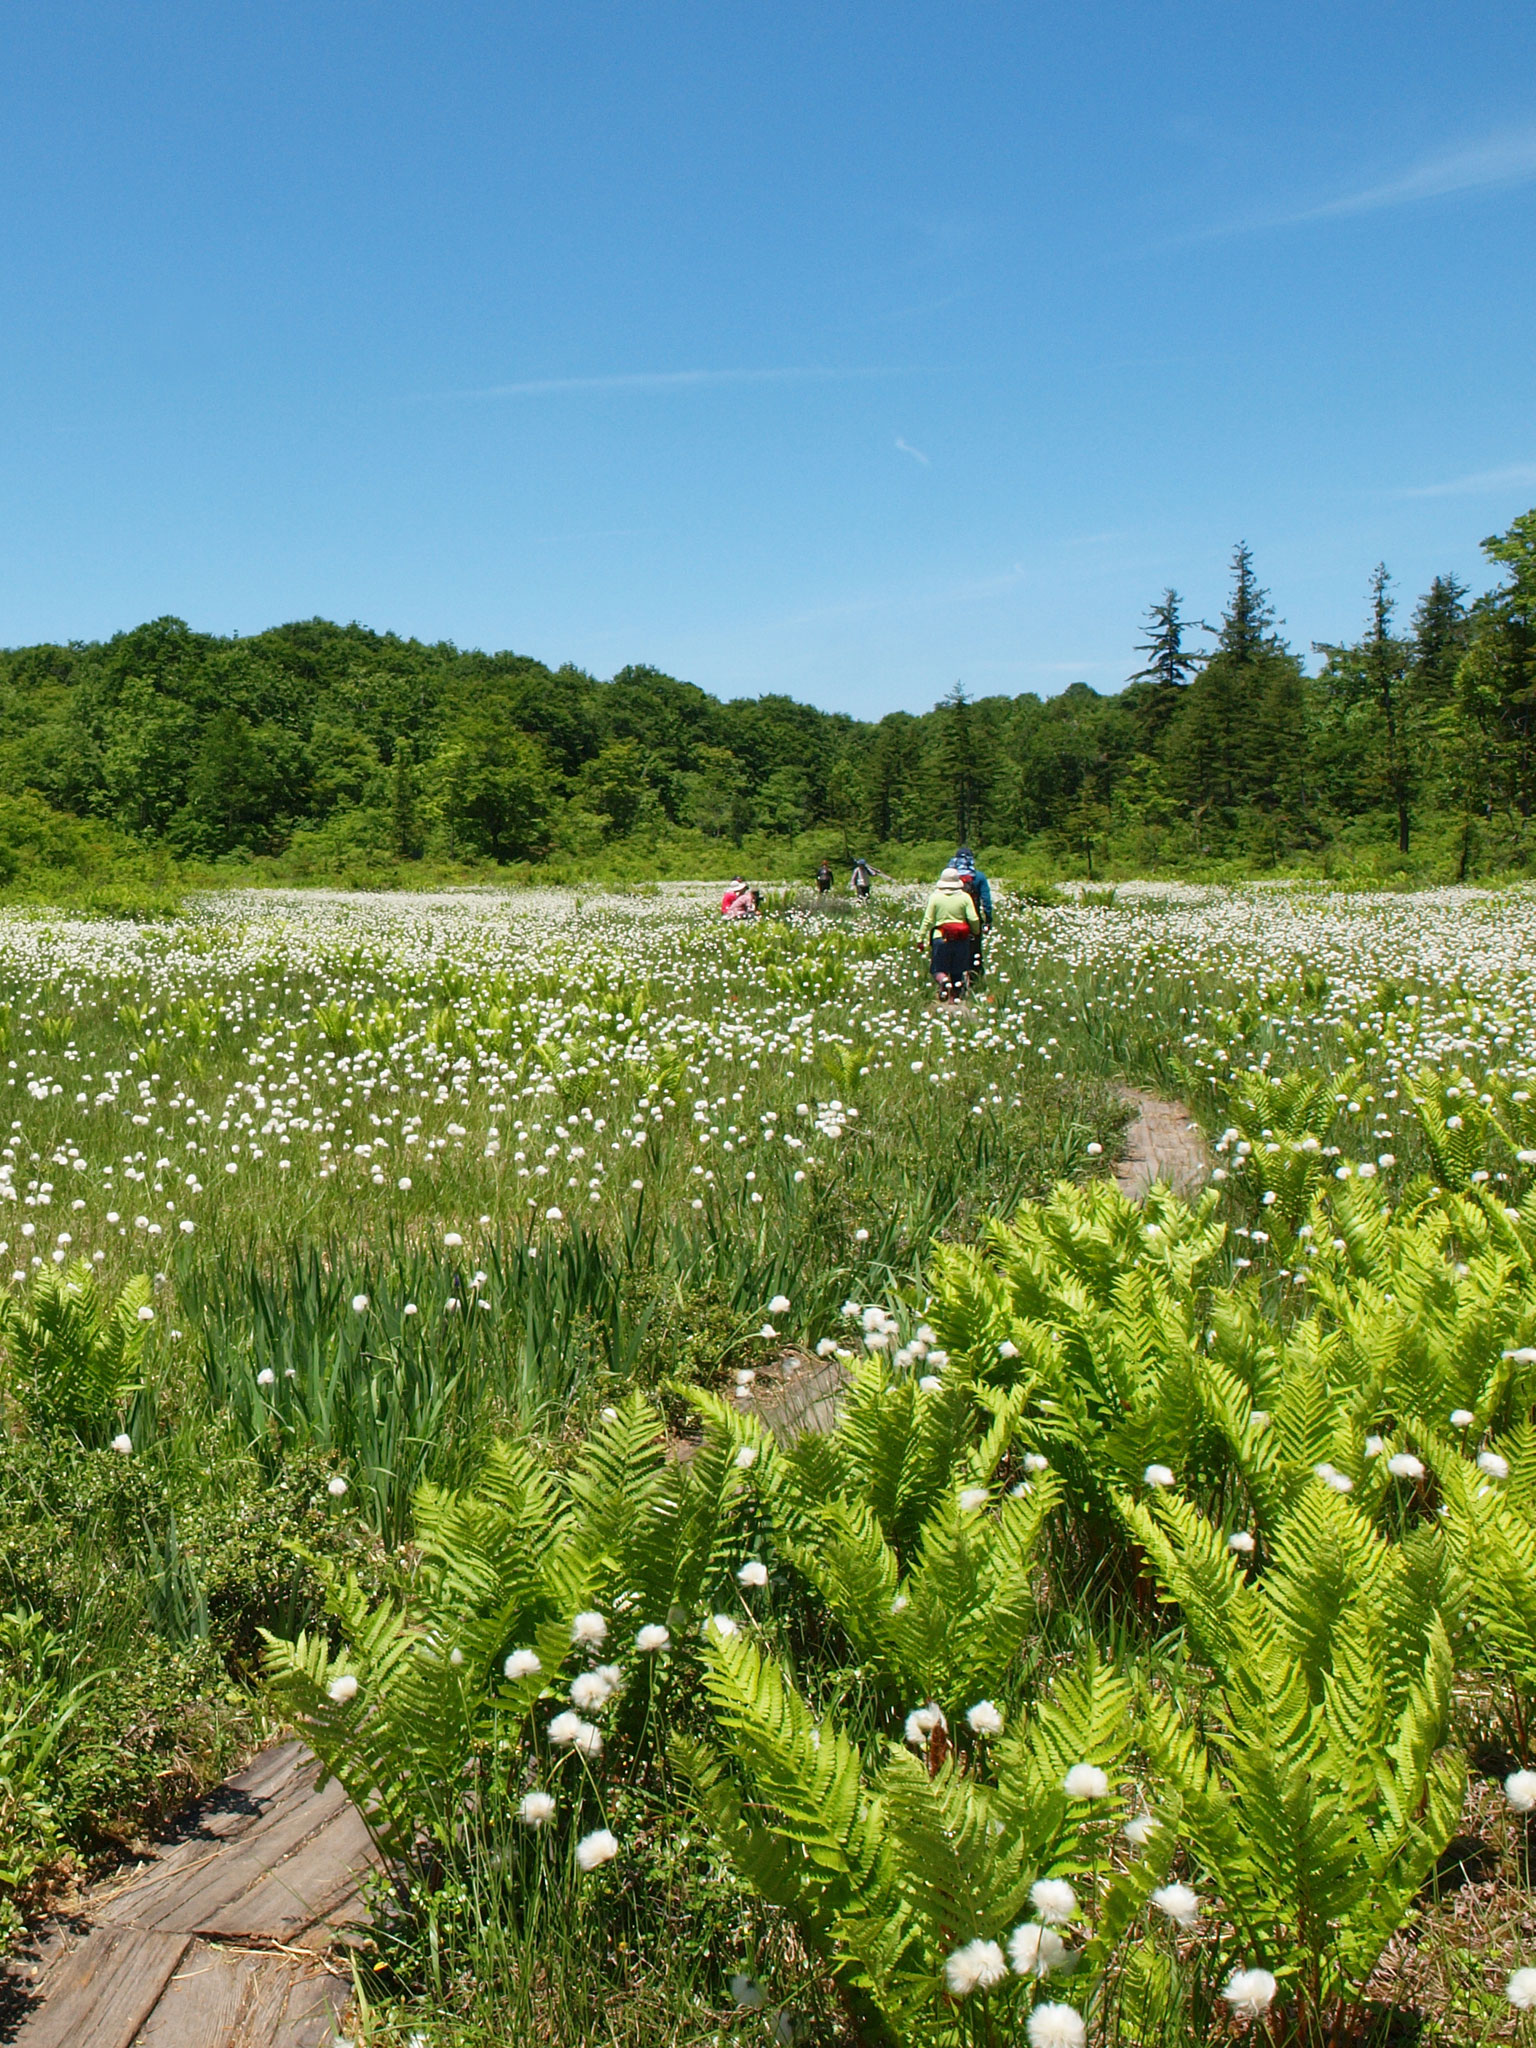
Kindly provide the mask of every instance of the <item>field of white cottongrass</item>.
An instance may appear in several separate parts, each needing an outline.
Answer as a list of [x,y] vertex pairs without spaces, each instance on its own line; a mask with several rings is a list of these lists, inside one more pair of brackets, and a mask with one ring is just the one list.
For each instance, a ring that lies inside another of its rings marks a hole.
[[[1514,2039],[1536,1997],[1526,1813],[1536,1810],[1536,893],[1373,894],[1132,886],[1000,902],[985,981],[968,1005],[934,1005],[914,941],[920,900],[894,891],[868,908],[775,897],[757,925],[723,925],[702,893],[228,894],[158,926],[11,914],[0,929],[0,1230],[7,1437],[0,1491],[3,1884],[15,1924],[282,1719],[300,1728],[368,1813],[394,1881],[359,1979],[359,2041],[692,2040],[1440,2043]],[[1217,1167],[1203,1202],[1127,1204],[1106,1177],[1120,1141],[1119,1079],[1180,1095],[1209,1132]],[[838,1428],[798,1443],[760,1419],[752,1377],[789,1356],[849,1378]]]

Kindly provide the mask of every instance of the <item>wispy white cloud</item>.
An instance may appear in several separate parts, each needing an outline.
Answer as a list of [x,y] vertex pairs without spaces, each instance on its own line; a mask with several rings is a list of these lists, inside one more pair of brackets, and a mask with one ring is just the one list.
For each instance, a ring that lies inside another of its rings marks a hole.
[[1414,499],[1477,495],[1511,489],[1536,487],[1536,463],[1517,463],[1495,469],[1473,473],[1456,478],[1420,486],[1403,487],[1391,493],[1395,498]]
[[1286,217],[1296,223],[1377,211],[1471,191],[1515,186],[1536,180],[1536,128],[1493,135],[1476,144],[1431,155],[1394,178],[1340,196]]
[[880,367],[836,368],[816,366],[796,366],[775,368],[699,369],[531,379],[434,395],[455,399],[513,399],[586,394],[657,394],[703,388],[806,382],[828,382],[906,374],[900,370]]
[[1514,188],[1536,181],[1536,127],[1501,132],[1470,144],[1433,153],[1394,176],[1305,207],[1252,215],[1178,235],[1161,247],[1180,246],[1271,229],[1298,226],[1368,214],[1472,192]]
[[896,449],[912,458],[923,466],[930,466],[930,456],[908,443],[904,438],[897,436],[894,443]]

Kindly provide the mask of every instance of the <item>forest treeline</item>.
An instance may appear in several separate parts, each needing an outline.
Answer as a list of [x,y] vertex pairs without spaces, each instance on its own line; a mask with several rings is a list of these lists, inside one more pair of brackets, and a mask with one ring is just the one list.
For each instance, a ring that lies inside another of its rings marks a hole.
[[607,681],[516,654],[486,654],[313,620],[226,639],[166,617],[101,642],[35,646],[0,653],[0,882],[12,840],[43,848],[75,819],[182,861],[299,853],[308,872],[430,860],[520,862],[703,838],[719,847],[818,833],[830,854],[954,838],[1039,851],[1080,871],[1112,860],[1148,868],[1209,859],[1277,861],[1350,838],[1411,859],[1429,833],[1457,872],[1524,863],[1536,786],[1536,510],[1483,544],[1503,580],[1478,597],[1447,574],[1409,606],[1381,567],[1369,581],[1359,638],[1324,648],[1317,676],[1284,638],[1247,546],[1235,550],[1228,607],[1216,625],[1188,621],[1171,589],[1150,608],[1141,668],[1112,695],[1076,683],[1059,695],[969,698],[958,686],[928,713],[861,722],[773,695],[727,703],[650,667],[628,667]]

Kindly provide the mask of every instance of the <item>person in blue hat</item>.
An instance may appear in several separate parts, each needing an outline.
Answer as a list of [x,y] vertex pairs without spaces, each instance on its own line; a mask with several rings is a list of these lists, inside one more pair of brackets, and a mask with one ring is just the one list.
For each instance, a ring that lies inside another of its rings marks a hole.
[[961,845],[949,866],[961,875],[965,887],[975,902],[979,916],[979,926],[975,941],[971,978],[979,978],[984,971],[983,949],[985,932],[990,931],[993,920],[993,904],[988,878],[977,868],[973,852],[968,846]]

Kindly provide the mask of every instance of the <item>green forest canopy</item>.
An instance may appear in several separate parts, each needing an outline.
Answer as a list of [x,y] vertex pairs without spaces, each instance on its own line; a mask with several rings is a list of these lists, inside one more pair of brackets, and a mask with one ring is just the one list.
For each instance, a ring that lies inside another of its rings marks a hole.
[[1439,577],[1403,620],[1384,568],[1371,578],[1360,639],[1327,648],[1316,678],[1283,639],[1246,545],[1234,552],[1232,596],[1218,628],[1189,625],[1172,590],[1150,608],[1144,666],[1114,695],[1076,683],[1059,695],[970,698],[958,687],[928,713],[861,722],[776,695],[727,703],[649,667],[626,667],[608,681],[513,654],[484,654],[311,619],[242,638],[204,634],[166,617],[97,643],[34,646],[0,653],[0,792],[38,817],[66,812],[190,859],[278,852],[308,834],[317,848],[408,861],[428,855],[510,862],[624,839],[637,844],[689,828],[718,840],[825,832],[829,851],[957,837],[1086,856],[1112,845],[1149,864],[1197,854],[1280,858],[1362,821],[1406,854],[1427,822],[1458,835],[1463,872],[1482,841],[1522,859],[1536,778],[1536,510],[1483,545],[1504,581],[1475,601],[1453,576]]

